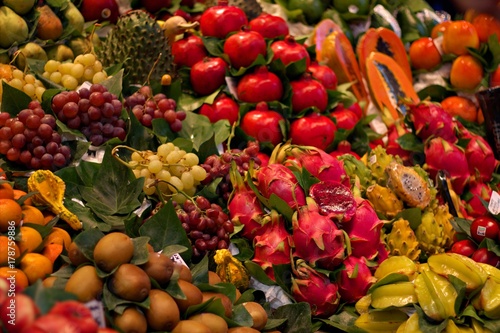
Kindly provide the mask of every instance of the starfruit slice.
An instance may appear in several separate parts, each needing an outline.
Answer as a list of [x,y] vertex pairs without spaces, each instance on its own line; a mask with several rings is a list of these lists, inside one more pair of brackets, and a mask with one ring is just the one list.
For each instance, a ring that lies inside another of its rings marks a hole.
[[384,309],[392,306],[397,307],[401,307],[415,303],[417,303],[417,297],[414,286],[412,282],[400,282],[383,285],[378,287],[371,292],[371,307],[378,309]]
[[452,275],[461,280],[466,284],[466,292],[471,292],[481,287],[484,283],[486,281],[487,275],[479,264],[470,258],[454,253],[441,253],[439,254],[431,255],[428,259],[427,263],[432,271],[442,276],[447,277],[448,275]]
[[430,318],[436,321],[442,321],[450,317],[454,317],[456,315],[455,308],[455,303],[458,293],[452,284],[445,278],[431,271],[424,271],[414,280],[415,290],[418,298],[418,302],[425,314]]
[[419,321],[419,317],[417,312],[415,311],[408,319],[408,320],[399,327],[396,333],[424,333],[422,332],[424,331],[420,330]]
[[449,320],[445,328],[442,332],[443,333],[474,333],[474,330],[470,327],[462,325],[457,325],[453,320]]
[[385,333],[395,333],[399,327],[401,325],[408,319],[408,315],[405,313],[396,309],[389,309],[391,310],[373,311],[368,313],[364,313],[359,316],[355,321],[354,325],[360,328],[369,333],[378,333],[376,332]]
[[392,256],[382,261],[375,271],[374,276],[379,280],[388,275],[393,273],[397,273],[402,274],[407,276],[411,282],[418,274],[418,268],[415,262],[406,256],[400,255],[402,256]]
[[491,277],[488,277],[485,283],[480,292],[474,299],[472,303],[476,310],[482,310],[484,314],[487,318],[495,320],[500,319],[500,284]]
[[500,283],[500,269],[497,268],[489,264],[485,263],[478,263],[480,262],[476,263],[481,267],[488,276],[492,278],[499,283]]
[[347,36],[341,31],[334,31],[326,37],[321,46],[321,51],[319,54],[321,61],[331,68],[337,76],[339,83],[352,83],[350,89],[357,99],[361,102],[360,105],[366,105],[368,100],[368,94],[365,88],[354,50]]
[[32,196],[32,201],[41,205],[46,205],[50,211],[59,216],[63,220],[69,224],[72,229],[77,230],[82,229],[82,224],[78,217],[64,206],[63,201],[64,201],[65,185],[64,181],[49,170],[36,170],[28,179],[27,184],[29,192],[38,192]]
[[371,97],[373,102],[382,113],[383,119],[387,125],[392,125],[399,118],[406,114],[406,109],[405,100],[414,103],[419,103],[419,98],[413,87],[413,83],[407,76],[399,64],[394,59],[389,56],[379,52],[371,52],[366,61],[366,76]]
[[356,48],[356,52],[362,74],[366,77],[366,65],[365,67],[366,60],[372,52],[379,52],[389,56],[397,62],[400,66],[410,82],[413,80],[412,73],[406,50],[401,38],[399,38],[395,32],[385,27],[381,27],[377,28],[369,28],[366,32],[358,41]]

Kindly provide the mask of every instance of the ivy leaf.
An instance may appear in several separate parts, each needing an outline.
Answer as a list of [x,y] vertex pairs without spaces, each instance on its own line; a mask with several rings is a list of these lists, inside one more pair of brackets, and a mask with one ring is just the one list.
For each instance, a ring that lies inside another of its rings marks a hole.
[[234,257],[243,262],[249,260],[254,256],[254,252],[253,248],[246,239],[242,238],[231,238],[231,243],[237,247],[239,251],[240,252],[236,255]]
[[169,201],[154,215],[144,223],[142,227],[138,230],[141,236],[150,236],[150,243],[156,252],[170,245],[181,245],[189,249],[181,255],[185,261],[189,261],[192,255],[191,244],[187,236],[175,211],[175,209],[171,201]]
[[131,302],[131,301],[119,298],[110,291],[106,282],[103,288],[103,296],[102,300],[107,310],[110,311],[116,310],[122,305],[134,304],[141,308],[145,309],[149,309],[150,305],[150,300],[148,296],[144,301],[140,302]]
[[104,237],[104,233],[96,229],[89,229],[81,232],[77,235],[75,237],[73,240],[84,256],[89,260],[93,260],[93,255],[94,249],[98,241],[103,237]]
[[149,241],[149,237],[134,237],[136,238],[132,238],[132,239],[134,246],[134,251],[133,256],[129,263],[131,263],[135,265],[141,265],[147,262],[149,258],[149,251],[147,245]]
[[193,283],[196,285],[197,284],[207,283],[208,285],[208,270],[209,263],[208,256],[204,256],[202,260],[193,267],[191,269]]
[[123,77],[123,75],[124,69],[120,69],[117,73],[113,74],[113,75],[102,82],[101,84],[107,88],[109,92],[116,95],[116,96],[120,96],[122,91]]
[[203,143],[207,141],[213,136],[214,132],[212,125],[207,117],[193,113],[194,112],[187,112],[186,118],[183,122],[182,130],[178,133],[180,137],[187,139],[192,140],[193,144],[193,148],[198,151]]
[[277,283],[270,278],[269,278],[260,265],[257,264],[252,261],[247,260],[243,263],[247,269],[252,277],[253,277],[258,281],[266,285],[272,286],[273,285],[277,285]]
[[281,331],[289,333],[313,332],[311,319],[312,315],[310,305],[304,302],[300,302],[300,303],[284,305],[275,310],[271,317],[274,319],[287,319],[283,326],[284,326]]
[[138,119],[134,116],[129,116],[129,126],[128,133],[126,138],[126,142],[129,146],[139,150],[152,150],[156,148],[154,137],[154,134],[147,128],[140,123]]
[[9,85],[6,81],[2,80],[2,86],[3,92],[2,96],[1,111],[3,112],[7,112],[13,117],[17,116],[20,111],[27,108],[29,103],[31,102],[31,98],[25,93]]
[[[205,103],[212,104],[215,99],[219,94],[223,87],[222,86],[210,95],[198,97],[185,93],[180,96],[178,103],[179,107],[187,112],[190,111],[194,111],[200,107]],[[184,127],[184,121],[183,124]]]

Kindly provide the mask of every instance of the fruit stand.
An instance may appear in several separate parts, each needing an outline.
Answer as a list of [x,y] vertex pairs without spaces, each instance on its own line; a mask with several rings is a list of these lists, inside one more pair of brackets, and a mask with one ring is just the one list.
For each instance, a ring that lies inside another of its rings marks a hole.
[[218,1],[204,0],[4,0],[0,2],[0,325],[1,332],[80,332],[84,333],[141,332],[201,333],[418,332],[500,332],[500,197],[498,193],[500,148],[496,133],[496,106],[500,100],[500,21],[491,14],[471,9],[455,15],[435,10],[424,0],[288,0]]

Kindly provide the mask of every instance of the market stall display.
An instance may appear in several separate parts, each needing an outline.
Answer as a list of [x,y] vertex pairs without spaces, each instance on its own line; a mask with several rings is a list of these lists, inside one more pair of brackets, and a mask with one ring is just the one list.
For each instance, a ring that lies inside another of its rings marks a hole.
[[487,109],[481,110],[475,93],[499,86],[500,23],[491,15],[470,10],[455,19],[434,10],[424,1],[132,1],[3,1],[0,10],[0,327],[7,332],[229,332],[489,332],[500,332],[500,238],[496,147],[486,134]]

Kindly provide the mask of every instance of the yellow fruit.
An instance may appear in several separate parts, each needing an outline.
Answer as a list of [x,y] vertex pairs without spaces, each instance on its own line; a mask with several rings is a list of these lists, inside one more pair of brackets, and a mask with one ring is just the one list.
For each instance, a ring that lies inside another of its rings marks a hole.
[[38,231],[33,228],[29,227],[24,227],[24,226],[20,228],[20,233],[21,239],[18,243],[19,248],[21,253],[28,252],[28,253],[32,252],[39,247],[42,243],[42,236]]
[[39,279],[44,279],[48,275],[50,275],[53,271],[53,265],[51,261],[46,257],[41,254],[35,253],[28,253],[21,258],[20,267],[26,275],[30,284],[32,284]]

